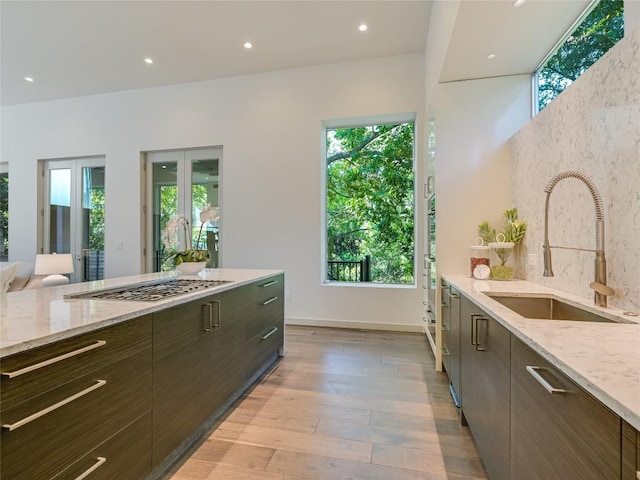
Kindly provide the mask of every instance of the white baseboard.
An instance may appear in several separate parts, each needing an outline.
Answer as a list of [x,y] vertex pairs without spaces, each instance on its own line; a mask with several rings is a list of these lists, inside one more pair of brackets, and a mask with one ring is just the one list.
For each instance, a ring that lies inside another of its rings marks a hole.
[[296,318],[289,317],[285,318],[285,325],[315,326],[318,327],[327,327],[351,329],[375,330],[420,333],[423,333],[422,325],[398,324],[364,322],[340,320],[327,320],[311,318]]

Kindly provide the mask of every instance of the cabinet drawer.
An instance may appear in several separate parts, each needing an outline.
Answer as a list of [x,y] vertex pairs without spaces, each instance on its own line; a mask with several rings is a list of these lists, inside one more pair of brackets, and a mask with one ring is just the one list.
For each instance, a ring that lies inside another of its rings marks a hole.
[[278,352],[279,348],[283,345],[284,339],[284,325],[282,321],[279,323],[273,324],[263,329],[264,330],[248,343],[248,368],[247,377],[251,377],[257,371],[263,367],[265,362],[271,357]]
[[284,300],[281,296],[271,296],[253,304],[248,307],[247,313],[246,336],[247,340],[252,340],[256,337],[260,337],[264,335],[265,331],[274,326],[278,326],[283,321],[284,315]]
[[131,355],[151,345],[151,316],[145,316],[122,323],[11,356],[0,360],[0,370],[2,374],[0,389],[0,409],[5,410],[11,408],[29,399],[54,389],[66,383],[97,370],[109,364]]
[[133,422],[124,429],[66,469],[55,476],[50,480],[75,480],[85,473],[87,480],[113,480],[118,479],[137,480],[145,478],[151,471],[151,414],[147,413]]
[[148,348],[134,355],[77,379],[1,413],[1,460],[3,477],[15,480],[29,480],[46,478],[70,465],[137,418],[151,409],[151,349]]

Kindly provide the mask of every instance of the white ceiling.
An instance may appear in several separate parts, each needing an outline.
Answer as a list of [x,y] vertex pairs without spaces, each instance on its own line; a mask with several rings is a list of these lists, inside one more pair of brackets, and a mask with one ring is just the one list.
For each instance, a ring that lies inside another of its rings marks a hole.
[[[46,1],[2,0],[0,4],[0,99],[2,105],[8,105],[248,74],[281,69],[424,51],[432,1],[370,0],[208,1]],[[547,52],[586,6],[590,0],[531,0],[515,9],[511,0],[463,0],[441,79],[446,81],[531,72]],[[365,22],[370,28],[363,33],[356,28]],[[242,47],[247,40],[255,45],[250,51]],[[154,65],[146,65],[143,60],[147,56],[154,59]],[[496,60],[486,61],[487,53],[497,54]],[[24,76],[32,76],[36,82],[26,83]]]

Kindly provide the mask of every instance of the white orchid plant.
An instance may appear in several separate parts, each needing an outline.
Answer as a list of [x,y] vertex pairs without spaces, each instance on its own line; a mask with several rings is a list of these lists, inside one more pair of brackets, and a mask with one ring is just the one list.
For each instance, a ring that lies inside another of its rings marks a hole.
[[200,212],[201,225],[196,242],[196,248],[190,248],[183,250],[176,250],[179,246],[178,231],[179,226],[183,227],[185,239],[187,245],[192,245],[191,232],[189,222],[184,215],[178,215],[171,218],[167,223],[162,232],[161,238],[165,247],[170,253],[165,262],[171,262],[174,267],[184,262],[203,262],[209,260],[209,253],[207,250],[198,248],[203,228],[206,223],[211,223],[219,221],[219,209],[208,204]]

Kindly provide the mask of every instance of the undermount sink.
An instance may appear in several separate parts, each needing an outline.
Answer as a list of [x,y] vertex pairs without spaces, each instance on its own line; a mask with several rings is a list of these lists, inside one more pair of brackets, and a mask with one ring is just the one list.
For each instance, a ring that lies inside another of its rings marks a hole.
[[486,295],[518,314],[526,318],[537,319],[565,320],[595,322],[614,323],[620,323],[612,320],[549,296],[534,296],[520,295],[516,296],[486,293]]

